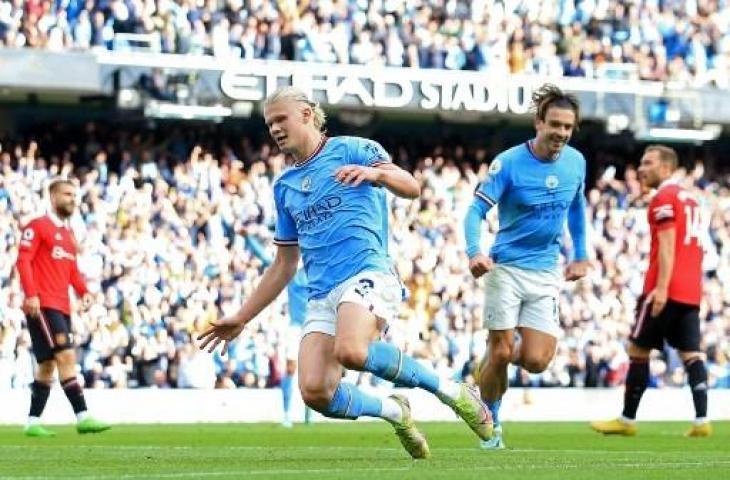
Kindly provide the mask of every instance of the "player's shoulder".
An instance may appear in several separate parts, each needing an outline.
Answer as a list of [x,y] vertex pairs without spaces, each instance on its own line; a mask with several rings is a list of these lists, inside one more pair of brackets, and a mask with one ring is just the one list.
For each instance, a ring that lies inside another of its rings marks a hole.
[[683,190],[681,186],[677,183],[672,182],[664,185],[660,186],[655,193],[652,199],[652,203],[657,203],[671,201],[679,197],[680,194]]
[[363,163],[370,166],[374,166],[381,163],[389,162],[390,156],[383,146],[377,141],[363,137],[353,136],[341,136],[339,137],[333,137],[334,142],[332,146],[336,148],[343,145],[347,152],[348,158],[356,163]]
[[579,150],[574,147],[569,145],[565,145],[563,149],[563,154],[565,157],[583,164],[585,163],[585,158],[583,154]]
[[30,228],[36,230],[44,229],[52,222],[48,216],[44,214],[39,214],[29,218],[22,227],[22,229],[26,229]]
[[364,137],[343,135],[344,136],[337,136],[329,137],[328,142],[332,142],[332,145],[344,145],[354,147],[360,147],[361,145],[370,143],[373,144],[378,144],[378,142]]
[[291,166],[287,167],[274,177],[272,184],[272,189],[274,194],[274,198],[278,198],[283,191],[286,187],[287,178],[291,177],[293,170]]
[[513,162],[531,154],[526,142],[522,143],[514,146],[503,151],[496,155],[495,160],[499,159],[503,163],[509,162]]
[[338,136],[336,137],[330,137],[329,141],[333,147],[345,147],[349,152],[358,151],[369,152],[373,155],[381,155],[381,152],[384,150],[381,144],[375,140],[358,136]]
[[514,164],[524,158],[525,154],[529,154],[529,150],[526,144],[524,143],[512,147],[497,154],[489,165],[489,173],[493,175],[507,169],[511,169]]

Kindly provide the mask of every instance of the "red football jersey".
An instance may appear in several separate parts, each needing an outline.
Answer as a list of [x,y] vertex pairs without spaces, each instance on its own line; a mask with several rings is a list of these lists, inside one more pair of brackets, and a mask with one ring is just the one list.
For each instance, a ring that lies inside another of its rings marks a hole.
[[703,256],[701,211],[697,201],[691,194],[673,182],[664,182],[659,188],[648,207],[648,218],[651,234],[651,242],[649,266],[644,283],[644,294],[651,292],[656,287],[658,272],[658,232],[674,226],[676,234],[674,264],[668,290],[668,298],[678,302],[693,305],[699,305],[701,300],[702,284],[702,262]]
[[55,216],[48,215],[32,220],[22,231],[16,265],[24,292],[27,297],[39,296],[41,307],[55,309],[70,315],[69,285],[72,285],[78,295],[83,296],[87,291],[86,284],[78,269],[76,259],[76,243],[71,229]]

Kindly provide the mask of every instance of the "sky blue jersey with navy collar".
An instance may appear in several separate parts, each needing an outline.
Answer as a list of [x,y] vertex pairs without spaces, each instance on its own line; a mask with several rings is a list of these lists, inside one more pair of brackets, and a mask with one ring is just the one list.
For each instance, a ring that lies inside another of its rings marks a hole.
[[366,181],[355,187],[336,182],[335,173],[340,167],[350,164],[374,167],[391,161],[390,157],[379,143],[364,138],[363,137],[325,137],[310,157],[284,170],[274,183],[274,193],[277,215],[274,243],[280,246],[298,245],[302,255],[310,299],[322,298],[347,279],[364,270],[391,271],[392,262],[388,255],[388,211],[384,189]]
[[499,230],[489,254],[496,263],[512,265],[531,270],[549,270],[557,267],[563,231],[567,219],[574,249],[573,260],[587,260],[584,186],[586,173],[586,163],[582,153],[566,145],[555,160],[549,161],[538,158],[533,151],[531,142],[526,142],[500,153],[491,163],[487,177],[476,189],[474,200],[465,219],[465,233],[467,244],[467,255],[471,258],[480,252],[481,222],[491,207],[498,205]]

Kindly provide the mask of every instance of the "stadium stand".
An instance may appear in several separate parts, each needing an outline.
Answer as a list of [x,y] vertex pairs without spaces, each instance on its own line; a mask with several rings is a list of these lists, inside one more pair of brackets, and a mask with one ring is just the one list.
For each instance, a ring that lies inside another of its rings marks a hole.
[[249,59],[278,59],[331,63],[400,66],[431,69],[488,70],[493,75],[532,73],[543,75],[615,79],[668,81],[680,85],[728,87],[729,83],[730,53],[730,6],[725,2],[698,0],[678,2],[596,0],[576,2],[572,0],[507,1],[489,0],[348,1],[344,0],[304,1],[283,0],[173,1],[113,0],[94,1],[4,0],[0,2],[0,44],[9,47],[43,48],[53,51],[99,49],[103,50],[155,52]]
[[[99,297],[98,305],[75,321],[82,375],[88,388],[175,387],[261,388],[278,385],[287,337],[284,296],[235,342],[230,358],[200,352],[190,340],[210,319],[233,310],[251,290],[272,250],[272,180],[284,166],[284,158],[258,137],[229,138],[205,128],[116,129],[103,123],[89,122],[82,129],[46,128],[1,141],[0,159],[0,306],[0,387],[25,388],[32,380],[30,342],[21,310],[22,294],[13,266],[21,224],[44,208],[40,196],[46,178],[61,173],[79,178],[81,211],[72,221],[84,247],[80,264]],[[389,338],[406,351],[450,376],[469,379],[476,359],[483,353],[485,333],[481,326],[482,293],[466,268],[460,221],[491,158],[490,148],[450,147],[447,141],[415,155],[397,144],[390,145],[396,161],[412,170],[423,186],[422,196],[415,201],[392,201],[392,255],[411,294],[399,320],[389,329]],[[618,176],[612,166],[602,170],[588,193],[591,239],[597,266],[590,277],[564,289],[561,304],[564,331],[556,360],[545,374],[534,376],[515,370],[509,374],[514,385],[589,387],[621,385],[628,361],[622,343],[628,334],[648,248],[645,203],[629,160]],[[708,354],[711,387],[730,388],[730,368],[730,176],[706,173],[701,163],[684,172],[683,182],[701,197],[710,216],[707,243],[705,298],[702,307],[704,350]],[[681,385],[685,382],[681,362],[670,349],[652,359],[652,385]],[[359,382],[374,382],[368,375],[361,375]]]

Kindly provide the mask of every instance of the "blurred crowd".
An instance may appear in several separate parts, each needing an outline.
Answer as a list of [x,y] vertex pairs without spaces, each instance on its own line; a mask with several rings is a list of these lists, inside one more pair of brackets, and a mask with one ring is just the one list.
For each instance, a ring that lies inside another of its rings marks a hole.
[[0,0],[0,44],[11,47],[34,47],[58,51],[79,49],[134,50],[247,59],[258,58],[458,70],[488,70],[495,76],[509,72],[596,78],[625,78],[675,82],[681,85],[729,87],[730,83],[730,3],[722,0],[303,0]]
[[[0,335],[0,388],[24,388],[33,380],[30,340],[21,308],[23,297],[15,267],[20,226],[48,207],[43,189],[49,177],[61,174],[78,178],[79,208],[71,223],[80,245],[79,265],[97,299],[89,311],[75,311],[73,323],[81,376],[87,387],[265,388],[278,385],[294,333],[289,326],[286,292],[256,319],[233,344],[229,357],[198,351],[194,338],[211,319],[234,312],[251,292],[274,251],[272,181],[285,166],[285,156],[242,135],[235,141],[202,139],[193,128],[173,128],[163,131],[120,129],[91,123],[77,136],[53,128],[21,141],[3,140],[0,152]],[[492,157],[486,149],[438,146],[426,155],[410,156],[404,149],[391,149],[397,162],[411,169],[422,186],[422,196],[414,201],[391,198],[391,256],[410,293],[398,319],[389,327],[388,339],[415,357],[453,378],[472,380],[476,360],[484,353],[486,333],[481,322],[483,295],[480,283],[470,276],[464,251],[461,220]],[[564,331],[555,360],[544,374],[532,375],[515,368],[509,372],[512,385],[590,387],[621,385],[628,365],[625,348],[649,248],[645,203],[631,166],[617,179],[613,167],[607,168],[588,192],[590,241],[596,264],[588,278],[564,285],[560,306]],[[708,222],[705,294],[701,312],[704,350],[708,356],[711,387],[729,388],[730,380],[730,177],[708,178],[700,165],[681,174],[682,182],[702,199]],[[680,385],[685,383],[683,366],[674,351],[656,352],[651,364],[653,386]],[[496,212],[490,212],[485,245],[494,240]],[[355,376],[358,382],[376,384],[368,374]]]

